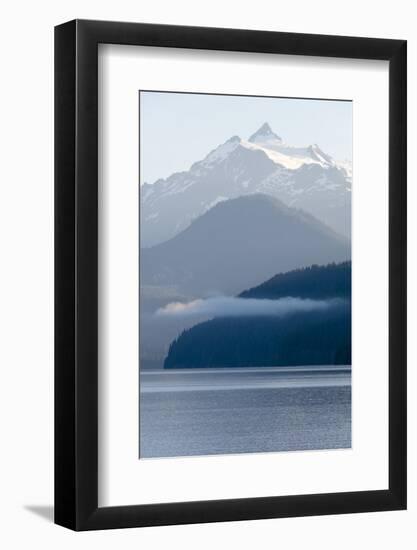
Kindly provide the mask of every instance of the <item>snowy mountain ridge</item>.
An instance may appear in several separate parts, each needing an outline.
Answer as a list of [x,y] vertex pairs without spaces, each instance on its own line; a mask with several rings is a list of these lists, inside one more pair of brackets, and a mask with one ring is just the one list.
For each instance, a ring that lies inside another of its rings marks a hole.
[[234,136],[209,153],[200,163],[196,163],[192,166],[197,166],[202,163],[206,166],[223,160],[240,145],[248,149],[259,150],[263,152],[276,164],[292,170],[297,169],[304,164],[318,164],[323,167],[335,166],[346,170],[346,163],[339,163],[335,161],[328,155],[323,152],[317,144],[315,144],[305,147],[295,147],[287,144],[278,136],[272,131],[268,123],[264,123],[259,130],[246,141],[237,136]]
[[255,193],[264,193],[280,199],[287,205],[304,209],[340,233],[348,236],[350,232],[350,209],[351,167],[348,162],[338,163],[320,149],[316,144],[305,147],[295,147],[287,144],[265,123],[246,141],[235,135],[213,150],[203,159],[193,164],[188,171],[176,173],[165,179],[141,186],[141,245],[147,247],[171,238],[184,229],[195,219],[220,201]]

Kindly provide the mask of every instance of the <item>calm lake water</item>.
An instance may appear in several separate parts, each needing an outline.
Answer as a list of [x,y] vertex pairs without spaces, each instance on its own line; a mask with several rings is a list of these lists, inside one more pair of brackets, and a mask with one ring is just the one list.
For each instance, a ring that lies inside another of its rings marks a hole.
[[140,458],[305,450],[351,448],[351,371],[350,366],[279,367],[230,369],[196,369],[141,372],[140,379]]

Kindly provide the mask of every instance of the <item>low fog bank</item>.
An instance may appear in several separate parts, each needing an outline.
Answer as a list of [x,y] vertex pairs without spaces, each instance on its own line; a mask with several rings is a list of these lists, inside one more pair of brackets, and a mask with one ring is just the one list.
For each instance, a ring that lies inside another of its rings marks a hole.
[[287,297],[275,300],[219,296],[206,299],[199,299],[188,302],[172,302],[158,309],[155,314],[157,317],[184,318],[197,316],[224,317],[261,316],[276,316],[281,317],[290,314],[304,312],[320,311],[343,304],[343,300],[339,298],[324,300],[320,300],[304,299],[292,297]]

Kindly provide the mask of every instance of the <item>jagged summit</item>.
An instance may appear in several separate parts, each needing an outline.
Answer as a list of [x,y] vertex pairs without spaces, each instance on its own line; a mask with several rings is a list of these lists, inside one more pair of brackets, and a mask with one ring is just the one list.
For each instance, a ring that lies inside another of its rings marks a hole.
[[206,156],[193,164],[188,171],[175,173],[150,185],[143,185],[141,189],[141,247],[148,247],[168,240],[189,226],[191,222],[218,204],[240,196],[260,193],[281,199],[286,205],[299,208],[308,212],[343,235],[350,235],[350,212],[347,206],[350,202],[351,180],[351,166],[348,162],[343,164],[336,162],[317,145],[295,146],[287,143],[273,132],[270,125],[266,121],[248,140],[234,135],[208,152]]
[[240,136],[234,135],[226,141],[210,152],[204,159],[193,164],[191,168],[207,167],[211,166],[224,160],[240,145],[241,141]]
[[332,158],[321,150],[317,144],[315,144],[303,147],[290,145],[284,142],[281,137],[275,134],[268,123],[264,123],[249,139],[247,142],[240,142],[244,147],[263,151],[267,156],[271,160],[276,164],[291,170],[296,170],[304,165],[317,164],[324,168],[328,168],[335,165],[335,163]]
[[275,140],[281,143],[283,139],[273,132],[269,124],[266,122],[247,140],[252,143],[263,142],[273,140]]
[[311,154],[312,159],[324,163],[326,163],[330,165],[334,165],[334,162],[331,156],[324,153],[321,149],[317,144],[312,144],[308,149]]
[[261,151],[271,161],[276,165],[283,167],[290,170],[296,170],[304,165],[313,164],[317,164],[325,168],[336,165],[332,158],[321,150],[319,146],[315,144],[304,147],[293,146],[284,142],[281,137],[274,133],[269,124],[266,121],[247,141],[236,135],[231,137],[208,154],[204,159],[193,164],[192,168],[197,170],[211,168],[215,165],[230,160],[230,155],[238,149],[241,151]]

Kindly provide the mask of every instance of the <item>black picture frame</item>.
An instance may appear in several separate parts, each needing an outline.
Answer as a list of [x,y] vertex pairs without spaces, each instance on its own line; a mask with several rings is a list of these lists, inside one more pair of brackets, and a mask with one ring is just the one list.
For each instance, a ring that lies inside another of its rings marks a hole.
[[[55,523],[76,530],[86,530],[270,518],[394,510],[406,509],[406,41],[214,28],[206,28],[79,20],[74,20],[55,27]],[[314,494],[112,507],[98,507],[98,288],[98,45],[103,43],[327,57],[384,60],[389,61],[389,489],[383,490],[327,494]]]

